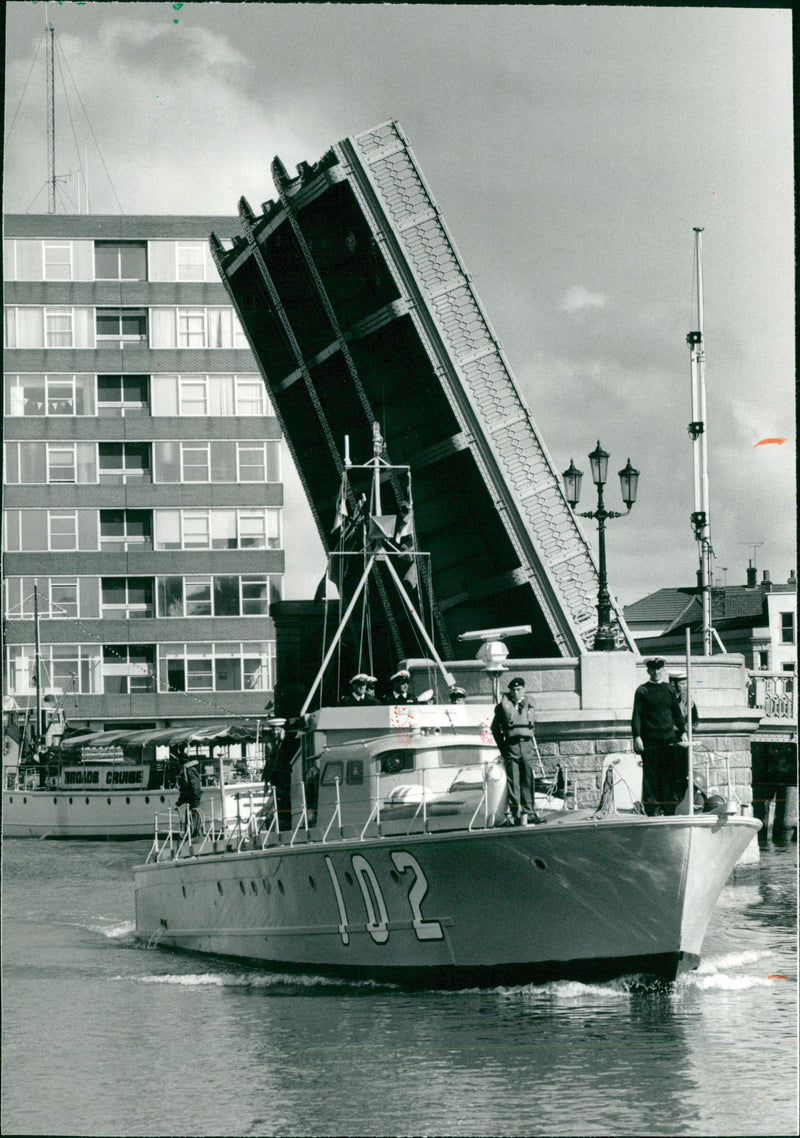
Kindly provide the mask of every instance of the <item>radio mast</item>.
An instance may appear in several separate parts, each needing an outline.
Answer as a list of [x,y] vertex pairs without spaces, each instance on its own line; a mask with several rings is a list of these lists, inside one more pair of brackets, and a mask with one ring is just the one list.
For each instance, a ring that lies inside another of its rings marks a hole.
[[54,69],[54,28],[48,18],[46,26],[46,66],[47,88],[47,171],[48,193],[48,212],[53,215],[56,211],[55,139],[55,92]]
[[688,428],[693,447],[694,505],[691,521],[699,553],[699,585],[702,607],[702,635],[703,655],[710,656],[712,652],[713,633],[711,618],[711,559],[713,552],[711,544],[708,484],[708,470],[703,330],[702,229],[694,226],[697,300],[697,319],[696,330],[688,332],[687,339],[691,354],[691,405],[692,419]]

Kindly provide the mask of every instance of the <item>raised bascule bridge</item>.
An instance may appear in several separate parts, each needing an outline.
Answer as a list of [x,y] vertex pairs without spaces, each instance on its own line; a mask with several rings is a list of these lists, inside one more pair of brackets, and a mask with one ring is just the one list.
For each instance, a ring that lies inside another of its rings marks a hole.
[[[293,179],[277,157],[271,167],[278,196],[256,215],[243,198],[238,205],[243,235],[228,250],[212,235],[215,260],[256,355],[327,552],[331,547],[346,435],[354,461],[364,461],[372,452],[373,422],[380,424],[389,463],[411,467],[417,545],[431,554],[433,621],[443,655],[451,659],[475,656],[475,643],[459,643],[458,634],[477,628],[529,624],[533,632],[514,641],[515,656],[576,657],[591,649],[597,622],[597,569],[565,497],[553,464],[400,126],[390,122],[335,144],[314,166],[301,162]],[[400,615],[383,590],[384,618],[394,659],[411,652]],[[399,475],[386,481],[384,512],[400,512],[406,481]],[[615,609],[621,647],[633,647],[619,611]]]

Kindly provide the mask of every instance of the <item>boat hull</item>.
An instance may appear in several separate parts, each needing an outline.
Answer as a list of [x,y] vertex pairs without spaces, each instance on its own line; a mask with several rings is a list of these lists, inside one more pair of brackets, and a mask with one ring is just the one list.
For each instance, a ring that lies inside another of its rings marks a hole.
[[725,881],[759,825],[748,819],[707,817],[650,819],[639,816],[582,819],[560,815],[545,826],[385,837],[367,841],[312,842],[237,853],[184,858],[136,867],[136,936],[159,946],[250,960],[276,969],[374,979],[413,986],[452,987],[548,981],[555,979],[603,980],[634,973],[666,980],[697,965],[708,920]]
[[[61,788],[44,790],[17,789],[3,792],[2,830],[4,837],[33,837],[43,839],[61,839],[100,840],[153,838],[156,813],[166,823],[170,810],[174,811],[179,791],[175,789],[94,791],[80,789],[67,793]],[[242,788],[240,810],[245,821],[249,813],[251,795],[255,806],[263,805],[263,783]],[[200,809],[211,811],[213,799],[216,816],[220,815],[219,793],[208,790],[204,794]],[[236,818],[235,783],[226,788],[226,814],[230,817]]]

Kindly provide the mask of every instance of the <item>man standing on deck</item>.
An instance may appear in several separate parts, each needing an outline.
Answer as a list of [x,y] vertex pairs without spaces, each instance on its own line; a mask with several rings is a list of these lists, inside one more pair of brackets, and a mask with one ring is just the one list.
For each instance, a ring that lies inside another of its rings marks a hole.
[[527,825],[529,821],[536,823],[541,821],[534,808],[533,733],[535,718],[533,702],[525,695],[525,684],[523,678],[518,677],[510,681],[508,690],[496,706],[491,730],[503,758],[508,782],[508,806],[504,825]]
[[199,833],[200,823],[198,809],[202,794],[202,786],[199,771],[199,764],[197,758],[191,758],[184,752],[182,756],[183,763],[177,782],[179,793],[176,803],[176,807],[187,806],[187,825],[191,826],[192,837]]
[[642,756],[643,779],[642,800],[647,815],[674,815],[677,804],[682,801],[685,794],[688,776],[685,727],[686,723],[677,695],[667,680],[665,660],[659,657],[645,661],[650,679],[636,689],[631,723],[634,751]]

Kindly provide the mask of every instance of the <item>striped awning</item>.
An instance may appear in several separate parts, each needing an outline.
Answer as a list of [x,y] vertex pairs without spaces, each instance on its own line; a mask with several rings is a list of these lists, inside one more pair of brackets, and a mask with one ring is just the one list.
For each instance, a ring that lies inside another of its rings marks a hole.
[[248,742],[258,739],[263,733],[264,726],[254,721],[222,721],[202,726],[189,726],[135,730],[117,730],[93,732],[69,737],[61,742],[61,750],[72,750],[87,747],[142,747],[150,745],[179,745],[204,743],[215,744]]

